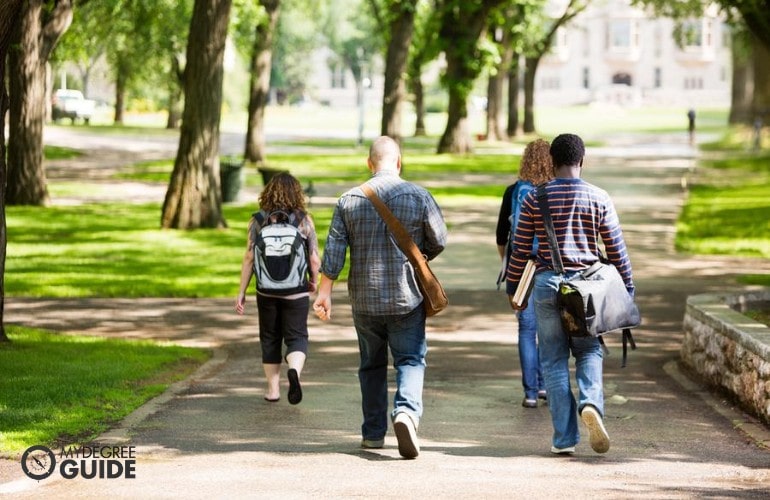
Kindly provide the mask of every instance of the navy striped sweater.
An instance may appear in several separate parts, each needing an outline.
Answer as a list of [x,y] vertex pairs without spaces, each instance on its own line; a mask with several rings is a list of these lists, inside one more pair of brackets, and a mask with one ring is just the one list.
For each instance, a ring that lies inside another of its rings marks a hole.
[[[545,185],[556,235],[565,271],[578,271],[588,268],[599,259],[601,242],[603,243],[608,260],[618,269],[630,294],[634,293],[631,264],[616,211],[607,192],[578,178],[558,178]],[[551,251],[537,199],[536,191],[534,190],[523,199],[521,215],[513,236],[513,251],[508,262],[506,285],[508,295],[515,292],[527,259],[530,255],[535,237],[539,243],[537,255],[537,270],[552,269]]]

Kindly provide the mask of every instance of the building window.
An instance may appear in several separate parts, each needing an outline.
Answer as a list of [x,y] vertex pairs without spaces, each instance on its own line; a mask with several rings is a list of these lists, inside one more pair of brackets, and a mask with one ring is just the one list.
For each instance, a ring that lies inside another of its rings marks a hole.
[[680,29],[679,37],[685,50],[690,49],[713,48],[714,44],[713,29],[713,24],[712,20],[706,19],[699,19],[697,20],[691,20],[683,22]]
[[557,77],[546,77],[541,80],[540,88],[544,90],[556,90],[560,89],[560,79]]
[[584,67],[583,70],[583,88],[586,89],[590,89],[590,68],[588,67]]
[[346,73],[344,65],[339,64],[335,64],[331,66],[331,88],[339,88],[343,89],[346,88]]
[[654,87],[657,88],[661,88],[662,84],[661,72],[661,68],[657,66],[654,70]]
[[629,49],[631,42],[630,22],[627,20],[615,20],[610,22],[608,36],[608,48],[613,49]]
[[618,51],[628,51],[638,49],[639,45],[639,27],[637,21],[628,19],[617,19],[610,21],[608,27],[606,45],[608,49]]
[[682,26],[682,40],[684,48],[698,48],[702,46],[702,33],[701,24],[696,21],[685,21]]
[[684,90],[692,90],[703,89],[703,79],[700,77],[687,77],[684,81]]

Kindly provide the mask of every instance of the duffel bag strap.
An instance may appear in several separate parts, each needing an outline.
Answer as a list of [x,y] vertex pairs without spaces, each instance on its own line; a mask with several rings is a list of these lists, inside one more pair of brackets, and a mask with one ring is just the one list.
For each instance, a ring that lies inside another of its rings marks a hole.
[[547,234],[553,269],[560,274],[564,274],[564,268],[555,232],[545,185],[541,184],[536,187],[536,191],[538,202],[543,219],[545,229]]
[[624,368],[626,367],[627,353],[628,347],[630,344],[631,350],[636,350],[636,345],[632,334],[630,329],[627,328],[622,330],[622,344],[623,354],[621,367]]

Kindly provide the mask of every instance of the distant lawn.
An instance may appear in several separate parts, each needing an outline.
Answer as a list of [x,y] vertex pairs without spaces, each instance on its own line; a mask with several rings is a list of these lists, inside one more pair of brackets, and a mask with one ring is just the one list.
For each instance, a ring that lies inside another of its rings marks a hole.
[[[369,175],[366,165],[366,152],[343,152],[309,153],[285,153],[268,155],[268,168],[289,171],[305,185],[308,181],[319,182],[347,182],[352,184],[364,182]],[[405,152],[402,161],[404,176],[413,181],[429,180],[436,177],[466,173],[510,174],[513,179],[520,163],[520,155],[510,154],[439,155],[432,153],[415,153]],[[147,182],[168,182],[173,168],[173,159],[156,161],[142,162],[134,165],[117,174],[116,178]],[[263,181],[256,167],[245,165],[246,185],[261,186]]]
[[[234,297],[238,290],[241,263],[246,247],[246,231],[254,205],[225,205],[223,209],[229,228],[220,230],[205,229],[182,231],[160,229],[159,224],[161,208],[158,203],[138,204],[112,203],[74,206],[28,207],[18,206],[7,207],[8,243],[5,279],[5,292],[8,297],[197,297],[221,298]],[[439,187],[430,189],[440,204],[473,204],[483,200],[497,200],[506,187],[502,185],[476,185],[464,187]],[[310,206],[310,212],[313,216],[322,252],[333,211],[332,207]],[[347,279],[347,265],[340,279]]]
[[40,330],[10,326],[5,326],[12,343],[0,344],[0,456],[14,456],[33,445],[59,446],[78,443],[86,443],[132,412],[146,401],[162,392],[172,383],[186,377],[208,358],[209,354],[204,350],[146,342],[51,334]]
[[[240,265],[246,246],[246,230],[253,206],[224,206],[224,212],[230,228],[221,230],[199,230],[181,231],[160,229],[161,205],[153,204],[94,204],[78,206],[28,207],[7,207],[8,237],[5,289],[7,296],[51,297],[234,297],[239,287]],[[325,236],[332,210],[313,207],[312,213],[320,234]]]
[[52,160],[67,159],[76,158],[82,155],[80,151],[73,149],[63,147],[53,146],[48,145],[44,147],[43,153],[46,160]]
[[[770,183],[770,154],[744,154],[735,151],[718,159],[702,161],[677,225],[676,249],[681,251],[699,254],[741,255],[765,258],[770,258]],[[743,278],[743,282],[770,286],[770,276],[749,275]]]

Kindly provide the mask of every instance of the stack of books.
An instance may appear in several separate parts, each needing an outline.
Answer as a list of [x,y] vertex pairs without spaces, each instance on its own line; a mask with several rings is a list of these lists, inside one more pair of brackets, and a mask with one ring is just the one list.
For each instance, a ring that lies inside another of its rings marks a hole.
[[534,282],[534,277],[536,269],[535,261],[531,259],[527,261],[517,288],[511,299],[512,305],[519,308],[526,303]]

